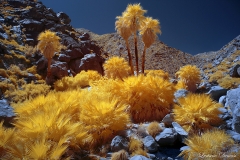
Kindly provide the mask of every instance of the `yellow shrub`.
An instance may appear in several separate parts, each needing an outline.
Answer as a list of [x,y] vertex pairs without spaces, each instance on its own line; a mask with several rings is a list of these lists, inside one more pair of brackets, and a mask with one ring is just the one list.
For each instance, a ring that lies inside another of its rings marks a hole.
[[222,113],[218,110],[223,106],[220,104],[215,102],[211,99],[209,95],[203,94],[189,94],[185,97],[179,98],[178,101],[179,105],[175,105],[173,109],[174,116],[174,120],[180,124],[187,132],[192,132],[190,131],[197,132],[210,128],[214,125],[218,125],[221,121],[221,120],[218,115]]
[[145,72],[147,75],[158,76],[166,80],[169,80],[169,74],[163,70],[145,70]]
[[46,159],[46,157],[53,159],[58,159],[70,148],[74,149],[74,148],[78,149],[91,141],[91,136],[87,132],[84,125],[80,122],[79,117],[81,110],[80,101],[78,100],[83,98],[82,92],[75,90],[74,91],[60,92],[51,92],[46,96],[41,95],[34,99],[23,103],[13,104],[13,106],[17,116],[17,118],[14,124],[17,132],[18,141],[10,145],[10,152],[15,158],[26,159]]
[[147,153],[144,149],[144,146],[142,141],[136,138],[132,137],[130,137],[129,148],[129,150],[131,154],[131,156],[138,155],[142,155],[146,157],[148,157]]
[[106,61],[103,65],[105,76],[109,78],[115,79],[117,78],[122,80],[123,78],[127,77],[131,74],[131,70],[130,66],[129,66],[127,61],[123,58],[119,57],[112,57]]
[[195,67],[197,66],[191,65],[187,65],[182,67],[181,67],[179,71],[177,72],[176,73],[176,77],[179,78],[180,78],[180,80],[184,82],[187,87],[187,91],[188,90],[192,92],[195,92],[197,88],[196,84],[200,83],[201,79],[200,78],[200,72],[199,68]]
[[0,88],[2,92],[3,93],[4,93],[8,90],[15,90],[16,88],[16,86],[8,81],[9,80],[5,80],[1,82],[0,83]]
[[130,138],[129,147],[129,151],[132,152],[133,152],[139,149],[143,149],[144,146],[143,145],[142,141],[137,138],[131,137]]
[[163,79],[159,77],[148,75],[147,76],[139,75],[138,77],[134,77],[134,76],[124,79],[124,89],[121,90],[122,95],[121,96],[123,100],[125,99],[128,105],[129,103],[130,107],[130,111],[132,118],[133,121],[137,123],[139,122],[152,121],[161,121],[164,116],[170,111],[170,108],[173,103],[174,94],[175,90],[173,84],[168,81]]
[[101,80],[96,83],[92,84],[92,90],[96,90],[103,95],[107,93],[111,95],[112,99],[114,97],[120,101],[124,102],[130,106],[129,111],[131,115],[132,120],[137,123],[139,122],[152,121],[161,121],[164,116],[170,111],[170,108],[173,103],[174,94],[175,90],[173,84],[168,81],[156,76],[147,75],[149,76],[140,75],[138,76],[132,76],[126,78],[122,81],[118,79],[114,80],[115,79],[105,79]]
[[0,68],[0,76],[7,78],[9,77],[9,76],[6,71],[6,70]]
[[154,137],[163,130],[160,126],[158,122],[154,121],[156,122],[152,122],[148,125],[147,130],[149,134],[153,137]]
[[50,86],[46,84],[37,84],[32,83],[28,84],[23,84],[21,87],[21,89],[9,90],[8,89],[5,93],[5,96],[8,98],[13,102],[17,103],[18,102],[22,102],[26,100],[32,99],[38,96],[39,95],[46,95],[50,90]]
[[[227,153],[228,149],[232,146],[234,145],[234,141],[232,140],[230,136],[223,131],[219,130],[211,130],[213,131],[208,131],[204,133],[200,136],[198,135],[194,135],[186,139],[185,144],[187,144],[190,148],[186,150],[182,151],[180,155],[182,155],[186,160],[199,159],[206,159],[217,160],[224,159],[224,157],[220,157],[224,154],[229,155],[231,155],[231,153]],[[210,158],[206,157],[208,156],[212,156]]]
[[112,154],[111,160],[128,160],[127,152],[125,150],[121,150]]
[[70,90],[82,88],[89,86],[92,81],[97,81],[101,79],[103,77],[96,71],[89,70],[87,71],[82,71],[74,77],[65,77],[60,80],[56,81],[54,85],[55,90],[58,91]]
[[114,98],[110,97],[110,94],[106,96],[106,95],[99,94],[99,92],[92,90],[89,91],[85,90],[84,97],[81,104],[82,110],[80,116],[80,120],[85,126],[88,133],[92,135],[93,139],[93,146],[96,147],[100,145],[104,144],[113,138],[117,133],[117,131],[123,130],[127,128],[127,124],[131,123],[130,122],[130,117],[128,113],[127,112],[127,104],[122,103],[122,102]]
[[224,76],[223,72],[221,71],[217,71],[211,75],[209,79],[209,82],[217,82],[218,80],[223,78]]
[[4,127],[3,126],[3,122],[0,122],[0,140],[1,138],[0,143],[0,158],[10,158],[7,154],[9,149],[9,145],[14,142],[13,137],[14,139],[14,135],[15,129],[7,129]]
[[188,90],[188,87],[184,81],[180,80],[179,80],[175,86],[176,90],[184,89]]
[[11,65],[8,69],[12,75],[15,75],[19,77],[23,77],[28,76],[28,73],[27,72],[22,70],[16,65]]
[[231,77],[228,75],[223,78],[218,80],[219,85],[224,88],[228,89],[237,88],[240,84],[240,78],[237,78]]

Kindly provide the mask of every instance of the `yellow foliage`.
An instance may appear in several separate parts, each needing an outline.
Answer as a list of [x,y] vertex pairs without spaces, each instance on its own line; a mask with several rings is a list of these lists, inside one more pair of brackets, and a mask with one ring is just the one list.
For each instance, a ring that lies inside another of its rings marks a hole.
[[131,73],[131,69],[127,62],[124,58],[118,57],[112,57],[106,61],[103,65],[105,76],[109,78],[116,79],[118,78],[122,80],[123,78],[128,77]]
[[13,140],[15,129],[7,129],[4,127],[3,126],[3,122],[0,122],[0,140],[1,138],[0,143],[0,158],[4,158],[2,157],[7,156],[8,148],[9,150],[9,144],[10,146],[13,142]]
[[231,77],[228,75],[224,77],[225,78],[220,79],[217,81],[221,87],[228,89],[230,89],[237,88],[240,84],[240,78]]
[[200,83],[201,79],[200,78],[200,72],[199,68],[196,67],[198,66],[192,65],[187,65],[182,67],[181,67],[179,71],[177,73],[176,71],[176,76],[178,79],[179,77],[181,81],[184,82],[187,87],[187,91],[188,90],[192,92],[195,92],[197,88],[196,84]]
[[117,16],[116,19],[117,19],[115,23],[115,29],[116,29],[118,34],[122,37],[123,37],[123,38],[127,43],[128,41],[128,39],[131,35],[132,34],[130,28],[124,23],[125,19],[123,16]]
[[140,140],[136,138],[132,137],[130,137],[129,148],[129,150],[131,154],[131,156],[138,155],[142,155],[146,157],[148,157],[147,152],[143,149],[144,147],[143,142]]
[[121,95],[123,100],[125,99],[126,101],[130,106],[130,111],[132,118],[133,121],[139,123],[137,122],[154,121],[161,121],[164,116],[169,113],[171,105],[173,104],[174,93],[175,91],[173,84],[168,81],[163,79],[159,77],[148,75],[146,76],[140,75],[137,77],[134,76],[124,79],[124,88]]
[[21,87],[21,89],[9,90],[8,89],[5,93],[5,96],[10,99],[11,99],[11,101],[16,103],[25,101],[26,100],[32,99],[38,96],[39,95],[46,95],[50,90],[50,86],[46,84],[34,84],[33,82],[29,84],[23,84]]
[[38,39],[39,41],[37,46],[38,50],[40,50],[43,55],[48,59],[51,59],[53,56],[55,52],[59,52],[61,49],[61,45],[59,41],[60,39],[61,38],[57,36],[56,33],[53,32],[49,30],[46,30],[46,31],[39,34]]
[[60,80],[56,81],[54,85],[54,89],[57,91],[61,91],[77,89],[86,87],[90,86],[90,83],[96,81],[100,80],[103,77],[96,71],[89,70],[87,71],[82,71],[74,77],[65,77]]
[[184,81],[180,80],[179,80],[175,86],[176,90],[184,89],[188,90],[188,87]]
[[115,152],[113,153],[111,159],[112,160],[128,160],[127,152],[125,150],[121,150],[117,152]]
[[144,146],[143,145],[142,141],[136,138],[132,137],[130,137],[129,147],[129,151],[132,152],[133,152],[139,149],[143,149]]
[[166,80],[169,80],[169,76],[168,72],[166,72],[163,70],[145,70],[146,75],[157,76],[162,78]]
[[12,65],[7,69],[10,71],[11,75],[17,75],[19,77],[24,77],[28,76],[28,73],[27,72],[22,70],[16,65]]
[[149,134],[153,137],[154,137],[159,133],[163,131],[163,130],[160,126],[158,122],[154,121],[155,122],[152,122],[148,125],[147,130]]
[[0,68],[0,76],[7,78],[9,77],[9,76],[6,71],[6,70]]
[[135,32],[139,29],[140,25],[141,22],[142,24],[142,20],[146,17],[143,16],[146,11],[147,10],[143,10],[141,6],[139,5],[141,4],[129,4],[126,9],[123,13],[123,16],[125,20],[125,22],[129,28],[130,28],[131,32]]
[[16,86],[8,81],[9,80],[5,80],[1,82],[0,83],[0,88],[3,93],[4,93],[8,90],[15,90],[16,88]]
[[224,154],[229,155],[231,155],[231,153],[227,153],[228,149],[235,144],[234,143],[234,142],[230,136],[223,131],[214,129],[215,130],[211,130],[204,133],[200,136],[198,135],[194,135],[186,139],[185,144],[187,144],[190,148],[186,150],[182,151],[180,155],[182,155],[186,160],[199,159],[207,159],[206,155],[207,156],[211,156],[210,159],[213,160],[217,160],[224,159],[224,157],[220,157]]
[[127,104],[123,103],[120,101],[114,98],[110,97],[110,94],[106,96],[96,91],[92,90],[89,91],[85,90],[84,94],[84,98],[81,103],[82,109],[80,116],[80,120],[85,126],[88,133],[92,135],[94,141],[93,142],[93,146],[96,146],[104,144],[113,138],[117,133],[117,131],[124,130],[130,122],[130,117],[128,113],[127,112]]
[[152,121],[161,121],[164,116],[170,111],[170,108],[173,103],[174,94],[175,90],[173,84],[159,77],[148,75],[149,76],[140,75],[138,76],[131,76],[126,78],[122,81],[117,79],[116,80],[112,79],[105,79],[101,80],[96,83],[92,84],[92,90],[96,90],[100,94],[104,95],[106,94],[110,94],[112,98],[116,98],[120,101],[124,102],[130,106],[129,111],[131,115],[132,120],[137,123],[139,122]]
[[[83,96],[81,91],[73,90],[75,91],[59,92],[51,92],[46,96],[41,95],[34,99],[23,103],[13,104],[14,109],[16,113],[17,117],[16,121],[14,123],[16,130],[18,130],[17,137],[19,137],[19,142],[14,143],[11,147],[11,153],[15,156],[21,156],[17,158],[22,158],[27,155],[26,159],[40,159],[36,157],[50,157],[53,159],[59,159],[61,155],[65,153],[69,147],[78,149],[91,141],[91,136],[87,132],[84,125],[80,121],[79,117],[81,111],[81,107],[79,99],[82,99]],[[18,150],[18,148],[24,148],[24,146],[28,150]],[[30,150],[30,154],[25,154]]]
[[174,116],[174,120],[180,124],[187,132],[197,132],[211,128],[213,126],[218,125],[221,121],[220,117],[219,119],[219,114],[221,114],[221,112],[219,109],[223,106],[219,103],[217,103],[212,100],[209,95],[203,94],[196,94],[190,93],[185,97],[183,97],[178,99],[178,103],[179,105],[176,104],[173,109]]
[[160,26],[160,22],[156,19],[152,19],[151,17],[148,17],[144,19],[140,26],[140,35],[142,35],[142,39],[144,43],[146,48],[149,48],[154,42],[157,37],[157,35],[155,34],[159,33],[161,34]]
[[221,71],[217,71],[215,72],[210,76],[209,81],[210,82],[217,82],[218,80],[223,78],[224,76],[223,72]]

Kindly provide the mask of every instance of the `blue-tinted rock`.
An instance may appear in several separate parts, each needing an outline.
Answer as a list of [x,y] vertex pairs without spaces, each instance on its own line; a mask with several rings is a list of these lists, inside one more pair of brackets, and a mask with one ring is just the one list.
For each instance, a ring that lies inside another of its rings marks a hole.
[[161,147],[162,146],[166,146],[174,144],[174,143],[177,139],[178,135],[176,131],[174,130],[176,129],[170,128],[165,128],[162,132],[156,135],[155,139]]
[[147,136],[145,137],[144,137],[143,141],[144,147],[149,151],[147,152],[152,153],[157,152],[158,148],[158,145],[155,140],[152,136]]
[[239,99],[240,95],[240,88],[235,88],[237,89],[232,89],[227,92],[226,100],[227,99],[226,105],[230,107],[232,114],[233,119],[232,120],[232,129],[237,132],[240,133],[240,97]]
[[226,94],[228,90],[223,88],[219,86],[215,86],[211,87],[210,91],[206,94],[209,94],[210,95],[212,99],[218,102],[220,97],[226,95]]
[[116,136],[112,139],[111,146],[111,151],[113,152],[117,152],[123,149],[127,151],[128,149],[128,143],[127,139],[124,138],[120,136]]
[[188,134],[177,122],[172,122],[172,125],[175,130],[178,134],[178,138],[181,142],[185,142],[183,141],[187,138]]
[[132,157],[131,156],[130,160],[152,160],[144,156],[140,155],[136,155]]

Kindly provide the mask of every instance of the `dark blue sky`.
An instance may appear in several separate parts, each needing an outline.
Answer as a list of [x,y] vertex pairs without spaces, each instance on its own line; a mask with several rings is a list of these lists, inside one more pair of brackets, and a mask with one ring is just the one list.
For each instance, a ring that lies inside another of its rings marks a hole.
[[62,11],[68,14],[72,21],[71,25],[76,28],[84,28],[98,34],[102,34],[115,32],[115,17],[121,15],[129,3],[141,3],[142,8],[148,11],[144,16],[150,16],[160,21],[162,34],[159,39],[169,46],[173,47],[187,53],[194,54],[210,51],[216,51],[218,50],[233,39],[240,34],[240,0],[137,0],[62,0],[41,0],[45,6],[52,8],[56,12]]

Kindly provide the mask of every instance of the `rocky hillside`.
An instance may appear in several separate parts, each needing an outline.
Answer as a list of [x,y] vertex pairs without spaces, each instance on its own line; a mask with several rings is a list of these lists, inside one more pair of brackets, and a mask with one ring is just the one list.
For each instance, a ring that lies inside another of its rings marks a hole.
[[[173,76],[178,69],[181,67],[188,64],[192,64],[196,63],[198,59],[193,56],[189,54],[168,46],[159,40],[155,40],[157,41],[147,49],[146,58],[146,63],[145,65],[146,69],[150,70],[154,70],[161,69],[166,71],[171,75]],[[85,32],[89,34],[92,40],[96,41],[97,44],[101,47],[104,52],[104,56],[107,58],[108,57],[115,56],[119,56],[123,57],[127,59],[127,51],[126,47],[125,42],[121,36],[119,34],[115,33],[100,35],[94,33],[88,30],[81,28],[77,29],[77,31],[81,33]],[[140,57],[141,57],[143,49],[144,45],[142,42],[141,37],[138,37],[138,48]],[[130,37],[129,42],[130,42],[131,52],[134,58],[133,62],[135,62],[134,51],[134,46],[133,37]],[[141,66],[141,58],[139,59],[139,63]]]
[[238,61],[240,60],[240,55],[236,55],[238,56],[236,57],[232,57],[235,52],[239,50],[240,50],[240,35],[239,35],[227,44],[221,48],[221,49],[217,51],[213,51],[209,52],[200,53],[194,56],[196,58],[200,60],[198,64],[197,64],[201,69],[204,65],[212,63],[213,67],[214,67],[219,65],[224,59],[229,58],[233,58],[233,60]]
[[37,38],[40,33],[46,30],[50,30],[57,33],[57,34],[61,39],[61,43],[67,48],[54,56],[51,69],[52,71],[51,84],[56,80],[68,75],[74,75],[83,70],[89,69],[96,70],[103,75],[102,65],[103,61],[101,57],[100,47],[90,40],[88,36],[79,34],[70,24],[71,20],[64,12],[56,13],[50,8],[48,8],[41,3],[33,0],[28,0],[24,1],[20,0],[8,0],[6,1],[1,1],[0,8],[0,60],[0,68],[7,69],[12,65],[22,66],[21,70],[25,70],[33,65],[37,65],[37,72],[45,78],[47,64],[46,59],[34,49],[35,45],[38,43]]

